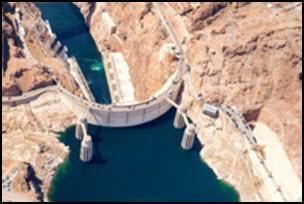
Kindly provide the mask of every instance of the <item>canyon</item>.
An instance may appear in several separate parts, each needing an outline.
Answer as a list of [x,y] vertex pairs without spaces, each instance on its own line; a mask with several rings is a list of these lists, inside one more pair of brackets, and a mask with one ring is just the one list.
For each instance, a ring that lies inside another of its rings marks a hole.
[[[241,201],[271,201],[272,199],[261,178],[255,171],[254,165],[250,162],[249,149],[243,136],[225,115],[221,112],[218,119],[212,119],[203,115],[201,109],[204,101],[219,106],[223,104],[236,107],[240,110],[261,142],[259,148],[263,149],[263,142],[274,142],[266,145],[266,149],[261,151],[270,161],[274,158],[268,156],[273,144],[281,145],[286,154],[295,178],[302,182],[302,4],[296,3],[180,3],[161,3],[162,8],[170,21],[184,52],[187,62],[190,66],[190,80],[185,84],[180,103],[187,107],[187,115],[196,124],[197,136],[203,147],[199,155],[214,171],[218,178],[230,184],[239,192]],[[68,148],[58,141],[59,132],[76,123],[76,116],[56,93],[45,93],[30,103],[13,107],[2,106],[2,137],[3,165],[2,176],[12,180],[6,189],[12,188],[17,197],[38,201],[45,200],[53,176],[60,163],[64,161],[69,152]],[[158,91],[180,65],[177,57],[169,53],[161,55],[164,45],[171,43],[169,35],[158,16],[156,7],[151,3],[127,3],[73,2],[79,8],[101,55],[106,59],[109,52],[121,52],[129,66],[131,79],[137,101],[146,101]],[[54,84],[59,81],[62,86],[78,97],[82,95],[79,87],[71,75],[67,72],[66,63],[46,50],[43,44],[49,36],[43,35],[37,38],[36,34],[40,27],[33,27],[31,22],[41,18],[41,14],[33,3],[2,3],[2,28],[3,32],[2,45],[2,96],[14,96]],[[25,30],[24,40],[20,37],[14,9],[16,5],[20,10],[22,24]],[[106,11],[115,23],[115,29],[109,29],[101,14]],[[273,140],[266,140],[262,134],[273,135]],[[275,179],[287,180],[274,173],[277,169],[273,168]],[[26,46],[30,55],[23,51]],[[200,94],[204,99],[197,99]]]

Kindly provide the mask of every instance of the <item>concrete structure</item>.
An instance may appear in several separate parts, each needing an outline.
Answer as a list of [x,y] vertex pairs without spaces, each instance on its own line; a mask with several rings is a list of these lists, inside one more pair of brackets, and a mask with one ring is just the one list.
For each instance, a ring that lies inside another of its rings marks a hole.
[[52,53],[53,57],[56,53],[54,53],[53,48],[53,44],[54,46],[57,40],[57,36],[55,34],[51,33],[50,32],[50,36],[48,40],[47,41],[46,43],[45,41],[45,47],[48,48],[50,53]]
[[181,146],[184,150],[190,150],[193,146],[195,139],[195,126],[192,124],[190,124],[187,126],[182,139]]
[[[77,97],[62,87],[59,82],[56,86],[51,86],[25,93],[20,96],[12,97],[2,97],[2,104],[13,106],[29,102],[37,98],[42,94],[49,92],[55,92],[59,94],[63,102],[77,115],[82,115],[85,113],[86,116],[81,118],[76,126],[76,131],[75,135],[77,139],[82,139],[80,153],[80,159],[85,162],[91,161],[93,154],[93,145],[91,137],[87,133],[87,123],[99,126],[116,127],[128,127],[143,124],[151,121],[159,117],[168,111],[173,105],[167,101],[176,101],[183,79],[183,55],[181,55],[180,61],[180,65],[177,70],[160,90],[156,95],[143,102],[129,104],[131,101],[134,102],[134,90],[132,91],[130,79],[128,72],[128,67],[121,53],[113,53],[110,58],[111,66],[115,68],[116,78],[121,86],[120,93],[126,103],[118,105],[114,104],[108,105],[104,105],[96,103],[92,94],[84,78],[75,58],[70,58],[66,60],[69,65],[69,70],[72,75],[79,85],[86,98],[84,99]],[[183,126],[182,121],[186,122],[188,126],[186,130],[181,144],[184,149],[190,149],[193,145],[195,137],[195,130],[194,125],[188,123],[185,114],[180,114],[184,119],[177,115],[177,126]],[[61,47],[61,43],[56,40],[56,36],[52,33],[48,22],[44,22],[51,37],[47,44],[55,56]],[[178,42],[170,24],[164,16],[160,16],[176,46],[178,54],[183,52]],[[111,34],[115,31],[114,24],[106,13],[104,19]],[[63,48],[59,53],[63,55],[68,51]],[[161,10],[159,14],[163,15]],[[67,56],[61,56],[65,59]],[[185,111],[181,108],[181,112]]]
[[2,105],[8,105],[13,106],[29,102],[37,98],[44,93],[49,92],[55,92],[59,94],[61,98],[73,112],[77,115],[81,115],[88,112],[87,117],[88,123],[99,126],[114,127],[125,127],[138,125],[146,123],[159,117],[168,111],[172,106],[171,104],[167,102],[166,98],[170,98],[171,100],[175,101],[176,98],[179,91],[181,80],[177,83],[172,83],[162,94],[155,98],[144,102],[131,105],[124,105],[119,106],[113,105],[105,105],[83,99],[76,96],[71,93],[59,85],[51,86],[25,93],[20,96],[8,97],[2,96]]
[[254,148],[257,144],[256,138],[254,136],[252,130],[244,118],[241,112],[237,109],[233,107],[222,105],[221,105],[220,109],[231,119],[234,124],[240,131],[245,138],[247,143],[248,148],[248,155],[255,170],[255,173],[262,179],[266,189],[270,192],[273,192],[269,195],[271,196],[271,200],[277,202],[281,202],[286,201],[286,196],[282,193],[281,188],[275,180],[272,175],[272,172],[270,172],[264,161],[259,158],[256,151],[253,150],[256,148]]
[[277,184],[269,172],[264,163],[261,163],[261,162],[255,151],[254,151],[250,149],[248,152],[248,155],[251,160],[252,164],[255,168],[256,173],[263,179],[265,187],[266,187],[269,192],[273,192],[270,194],[271,196],[272,201],[277,202],[282,202],[286,201],[283,194],[282,193],[279,189],[280,189],[279,185]]
[[[67,53],[69,49],[65,46],[61,47],[61,43],[57,39],[56,34],[53,33],[49,23],[47,20],[42,22],[42,20],[37,23],[41,26],[38,27],[42,27],[46,28],[44,29],[47,33],[49,37],[46,43],[45,47],[49,49],[49,53],[50,51],[54,57],[59,57],[65,62],[66,62],[68,69],[67,71],[71,74],[79,86],[82,92],[86,99],[95,102],[95,99],[85,79],[77,61],[75,57],[73,57],[69,58]],[[38,34],[43,35],[43,32]]]
[[48,33],[53,33],[49,22],[50,21],[46,20],[44,22],[48,30]]
[[25,29],[22,24],[21,21],[20,15],[21,17],[20,11],[18,7],[16,7],[15,20],[16,18],[17,32],[20,34],[18,34],[22,43],[23,47],[22,51],[23,53],[26,57],[27,58],[33,61],[34,61],[34,59],[29,50],[26,44],[25,37],[25,33],[26,35]]
[[227,114],[236,126],[251,144],[256,144],[256,139],[253,134],[252,130],[249,125],[240,111],[235,108],[233,108],[229,106],[221,105],[221,107],[220,107],[223,112]]
[[162,3],[158,2],[153,2],[153,4],[158,12],[160,18],[163,24],[166,28],[168,32],[171,39],[175,45],[177,49],[177,50],[181,55],[181,60],[183,60],[183,51],[181,46],[178,40],[177,36],[176,36],[172,26],[169,21],[164,14],[164,12],[160,6],[158,6]]
[[57,41],[54,46],[53,48],[54,54],[54,56],[56,56],[58,51],[59,51],[62,45],[60,41]]
[[111,52],[113,53],[105,54],[104,57],[105,67],[107,80],[109,87],[112,100],[113,103],[119,105],[127,105],[136,104],[137,102],[135,98],[135,91],[132,83],[131,78],[129,71],[129,67],[122,54],[123,53],[117,52]]
[[[146,123],[159,117],[168,111],[172,106],[166,99],[168,98],[175,101],[179,92],[183,78],[183,72],[182,68],[184,63],[181,47],[169,22],[164,15],[160,7],[156,4],[159,14],[162,21],[177,49],[181,54],[180,62],[181,66],[179,66],[173,77],[161,92],[160,91],[156,97],[153,97],[146,101],[130,105],[105,105],[99,104],[92,100],[84,99],[77,97],[59,85],[47,87],[36,90],[14,97],[2,97],[2,104],[14,106],[19,104],[26,103],[37,98],[42,94],[48,92],[55,92],[59,94],[61,98],[74,113],[78,115],[88,112],[87,119],[88,123],[99,126],[114,127],[126,127],[138,125]],[[85,82],[85,80],[80,70],[79,75],[83,82]],[[47,28],[48,26],[48,22],[43,22]],[[51,37],[55,34],[50,33]],[[87,92],[83,91],[84,95]],[[77,78],[76,73],[74,77]],[[78,80],[80,85],[82,83]],[[84,83],[83,86],[87,86]],[[48,28],[49,32],[50,28]],[[79,70],[78,66],[77,70]]]
[[[172,106],[166,99],[168,98],[175,101],[179,92],[183,78],[182,67],[183,66],[179,66],[173,77],[162,90],[156,97],[153,97],[146,101],[130,105],[107,105],[99,104],[94,101],[77,97],[59,85],[47,87],[32,91],[16,97],[2,97],[2,104],[12,106],[29,102],[37,98],[42,94],[48,92],[55,92],[59,94],[61,98],[74,113],[78,115],[88,112],[87,119],[88,123],[99,126],[114,127],[126,127],[138,125],[146,123],[159,117],[168,111]],[[170,24],[164,16],[162,12],[160,12],[161,18],[179,52],[182,51],[180,46]],[[183,55],[181,55],[181,65],[183,64]],[[83,78],[81,72],[79,72],[80,78]],[[74,77],[77,78],[76,73]],[[82,83],[78,80],[80,85]],[[47,23],[43,23],[47,26]]]
[[218,116],[218,108],[212,105],[205,103],[203,106],[202,112],[206,115],[211,116],[209,117],[217,118]]
[[60,51],[58,54],[58,56],[64,59],[65,60],[67,60],[68,56],[67,55],[68,49],[65,45]]
[[42,21],[41,24],[45,25],[47,29],[47,31],[50,36],[49,40],[46,43],[46,47],[50,49],[50,50],[53,54],[53,55],[57,54],[52,50],[52,46],[55,45],[56,41],[57,41],[57,37],[55,33],[54,34],[51,28],[48,20],[44,20],[46,21]]
[[81,143],[80,156],[80,160],[84,162],[88,162],[91,161],[91,160],[93,156],[93,145],[91,136],[87,135],[85,135]]
[[87,100],[94,102],[96,101],[94,96],[93,95],[81,70],[75,57],[70,57],[72,58],[68,58],[67,62],[69,66],[69,69],[70,73],[78,84],[82,92]]
[[113,20],[110,15],[106,12],[102,12],[101,14],[103,23],[104,24],[107,31],[111,34],[115,33],[117,29],[117,28]]
[[185,115],[186,109],[185,107],[179,107],[176,112],[173,125],[175,128],[180,129],[185,127],[185,123],[183,115],[184,113]]
[[83,118],[80,118],[76,125],[75,133],[75,137],[79,140],[82,140],[87,133],[87,119],[85,117],[81,117]]

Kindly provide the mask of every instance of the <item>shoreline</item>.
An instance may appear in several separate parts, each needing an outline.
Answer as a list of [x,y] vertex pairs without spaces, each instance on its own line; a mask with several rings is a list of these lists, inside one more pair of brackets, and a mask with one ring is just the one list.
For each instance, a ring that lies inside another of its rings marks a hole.
[[[21,185],[22,180],[15,181],[15,177],[10,176],[15,166],[25,162],[33,169],[34,173],[29,181],[29,185],[33,182],[32,179],[37,178],[41,181],[36,188],[31,187],[31,188],[27,190],[33,194],[32,201],[38,201],[35,195],[38,188],[42,192],[44,201],[48,199],[47,193],[49,192],[53,178],[60,166],[66,159],[70,152],[69,148],[60,141],[60,132],[64,130],[75,123],[75,115],[71,113],[62,101],[58,100],[59,96],[53,93],[47,93],[42,95],[37,99],[27,104],[19,105],[16,107],[11,107],[2,105],[3,122],[2,124],[5,132],[2,135],[2,139],[3,161],[9,161],[10,157],[15,159],[10,162],[12,164],[6,166],[6,171],[2,171],[3,176],[7,175],[15,184],[13,185]],[[13,193],[23,193],[23,191],[16,190],[14,186],[12,186]],[[35,103],[37,106],[33,109],[29,108]],[[45,100],[49,100],[49,104],[44,104]],[[40,121],[44,121],[43,126],[42,127]],[[46,110],[54,110],[54,112],[50,112]],[[14,161],[19,162],[15,164],[11,162]],[[60,111],[55,111],[59,108],[60,106]],[[51,97],[53,102],[48,99]],[[17,128],[21,131],[16,131]],[[2,199],[6,199],[4,196]]]
[[[245,142],[243,137],[238,133],[236,131],[230,122],[226,120],[224,115],[220,113],[219,118],[215,120],[210,118],[207,116],[198,116],[196,113],[200,111],[200,107],[199,103],[195,103],[190,106],[188,114],[192,121],[198,124],[197,131],[197,138],[203,147],[199,154],[200,158],[212,169],[219,181],[222,181],[230,186],[238,193],[240,202],[247,201],[259,201],[257,191],[254,185],[258,180],[251,171],[251,165],[245,163],[247,156],[243,154]],[[189,105],[190,100],[186,100],[187,92],[183,97],[182,102]],[[233,136],[235,144],[225,137],[232,137]],[[223,151],[216,151],[220,149]]]
[[[239,194],[234,187],[225,181],[221,179],[218,179],[217,175],[216,177],[215,175],[216,181],[217,182],[219,182],[219,187],[220,189],[224,189],[223,192],[232,191],[231,194],[233,191],[233,195],[235,195],[237,199],[237,201],[241,201],[239,199]],[[60,178],[55,178],[60,175],[62,176],[62,174],[58,174],[64,166],[61,166],[68,162],[71,155],[71,152],[70,152],[66,160],[61,164],[57,170],[57,172],[53,179],[58,179]],[[213,172],[212,174],[214,174],[213,170],[212,169],[199,155],[196,154],[199,154],[199,152],[194,153],[199,157],[196,158],[199,160],[199,165],[204,166],[206,166],[212,172]],[[70,147],[71,146],[65,143],[67,142],[62,142],[66,145]],[[73,126],[70,127],[66,129],[68,130],[69,128],[73,128],[73,127]],[[68,135],[64,134],[64,138],[65,137]],[[173,120],[173,118],[170,118],[170,120]],[[152,123],[154,122],[156,121],[152,121]],[[73,155],[76,156],[78,156],[77,155]],[[145,124],[148,125],[150,124]],[[171,111],[173,111],[172,109]],[[178,148],[180,148],[179,146]],[[75,150],[74,153],[75,154]],[[203,179],[202,177],[201,179]],[[51,190],[51,188],[49,189]],[[51,191],[49,192],[51,193]],[[48,195],[50,195],[49,193]]]
[[[71,153],[69,145],[68,147],[67,145],[68,149],[68,153],[67,153],[65,158],[64,159],[57,167],[53,176],[45,193],[45,199],[44,197],[45,201],[43,202],[54,202],[49,199],[50,196],[49,195],[51,192],[54,180],[54,178],[55,180],[58,173],[63,166],[64,165],[66,165],[67,160],[68,160]],[[58,133],[58,137],[57,138],[61,144],[65,145],[66,146],[61,140],[62,140],[62,137],[64,137],[66,133],[67,129],[71,128],[72,126],[73,128],[73,125],[65,129],[65,131]]]
[[[247,149],[246,143],[239,132],[235,129],[227,119],[221,113],[218,120],[210,120],[199,116],[200,108],[198,103],[191,104],[185,99],[186,103],[190,104],[189,115],[191,119],[195,124],[199,124],[197,128],[197,138],[203,147],[199,153],[199,157],[202,161],[201,162],[207,165],[213,171],[217,178],[223,185],[233,189],[238,195],[239,202],[248,201],[262,201],[261,197],[270,193],[261,187],[261,179],[256,173],[249,155],[250,150]],[[45,201],[49,202],[49,195],[51,192],[52,185],[56,176],[62,167],[69,159],[71,153],[69,149],[62,162],[55,167],[54,174],[50,173],[52,177],[46,188],[45,194]],[[64,132],[60,133],[56,133],[59,143],[65,145],[61,140],[62,134],[65,135],[68,129],[73,127],[73,121],[70,121],[69,127],[65,127]],[[101,52],[99,44],[93,35],[90,27],[88,24],[90,36],[92,36],[100,54]],[[58,128],[53,125],[53,118],[50,116],[48,129]],[[184,93],[184,95],[191,99],[194,98],[188,93]],[[45,105],[44,109],[51,109],[53,108]],[[40,116],[38,121],[42,121],[43,116]],[[90,19],[94,19],[96,15],[92,15]],[[32,102],[23,106],[31,106]],[[32,112],[35,119],[36,113]],[[63,127],[64,125],[61,124],[57,126]],[[40,126],[41,130],[46,127]],[[59,103],[66,105],[62,101]],[[60,114],[60,111],[55,114]],[[62,117],[61,120],[65,120]],[[265,195],[260,195],[264,193]]]

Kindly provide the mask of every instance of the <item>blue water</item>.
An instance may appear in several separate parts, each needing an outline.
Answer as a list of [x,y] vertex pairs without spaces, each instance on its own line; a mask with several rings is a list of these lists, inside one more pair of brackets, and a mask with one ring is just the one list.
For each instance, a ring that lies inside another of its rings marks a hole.
[[172,110],[164,116],[148,124],[131,128],[107,128],[90,126],[89,133],[93,137],[94,145],[94,156],[92,162],[88,164],[82,163],[79,159],[80,142],[75,139],[75,128],[73,127],[62,134],[61,141],[71,147],[71,152],[67,161],[59,170],[53,182],[52,189],[49,195],[49,199],[53,201],[156,201],[238,201],[238,195],[232,188],[218,180],[213,172],[199,157],[200,145],[197,140],[194,148],[190,151],[185,151],[181,149],[180,144],[183,132],[182,130],[177,130],[172,126],[175,110]]
[[[213,171],[199,158],[200,145],[197,140],[194,147],[191,151],[183,151],[180,146],[183,130],[176,130],[173,126],[174,109],[158,119],[145,125],[129,128],[108,128],[89,125],[89,134],[93,137],[94,147],[94,153],[93,160],[87,164],[79,161],[79,152],[80,142],[75,139],[75,127],[70,128],[59,137],[63,143],[69,146],[71,151],[68,158],[60,167],[53,181],[49,196],[50,201],[239,201],[239,196],[235,190],[217,179]],[[78,9],[69,3],[36,3],[43,13],[43,17],[49,20],[58,37],[67,45],[71,53],[76,56],[95,96],[101,102],[109,102],[110,98],[106,84],[101,58],[96,49],[94,42],[89,34]],[[75,29],[75,32],[69,30],[69,28]]]
[[68,54],[71,56],[75,56],[80,66],[85,77],[89,83],[89,86],[97,102],[107,104],[111,103],[110,93],[109,93],[105,74],[102,59],[102,57],[98,51],[95,43],[91,36],[87,27],[84,23],[84,18],[80,13],[79,9],[74,6],[70,3],[36,3],[40,10],[41,10],[43,19],[49,20],[51,27],[53,31],[57,35],[58,39],[62,44],[67,46],[69,50]]

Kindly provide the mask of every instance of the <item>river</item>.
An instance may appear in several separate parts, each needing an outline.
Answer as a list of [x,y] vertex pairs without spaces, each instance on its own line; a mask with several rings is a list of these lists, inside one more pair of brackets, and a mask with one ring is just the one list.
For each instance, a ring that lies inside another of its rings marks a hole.
[[[212,170],[200,159],[199,154],[201,147],[197,140],[194,147],[191,151],[183,151],[180,146],[183,131],[175,129],[172,124],[175,110],[171,109],[166,115],[148,124],[130,128],[108,128],[89,125],[89,133],[92,137],[94,142],[94,157],[90,163],[82,163],[79,158],[79,152],[80,142],[74,138],[75,127],[68,128],[61,136],[60,140],[70,147],[71,152],[67,159],[60,167],[53,181],[49,196],[50,201],[239,201],[238,193],[230,186],[217,179]],[[59,40],[69,48],[69,54],[76,57],[97,101],[101,103],[111,103],[102,63],[102,59],[90,35],[78,8],[70,3],[36,3],[43,15],[43,19],[48,19],[52,28]]]

